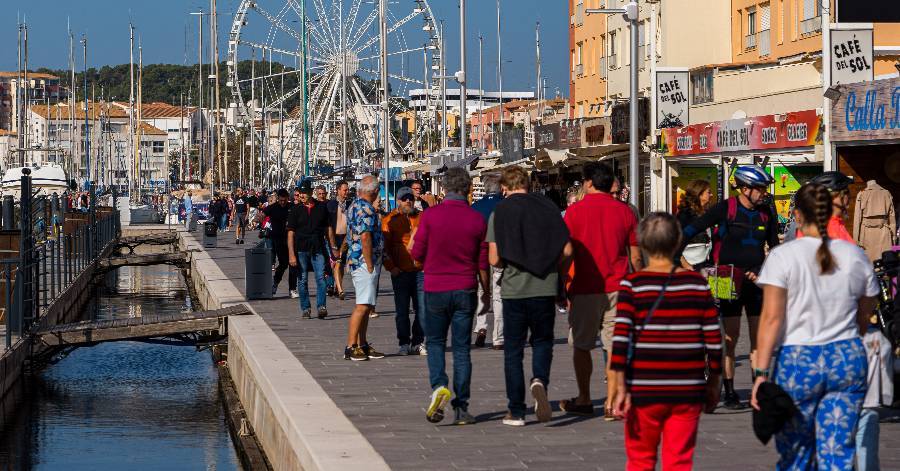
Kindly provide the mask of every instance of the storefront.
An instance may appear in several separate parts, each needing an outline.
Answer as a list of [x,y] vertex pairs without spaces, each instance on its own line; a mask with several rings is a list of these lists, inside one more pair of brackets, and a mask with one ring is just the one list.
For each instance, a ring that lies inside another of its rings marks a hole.
[[[869,216],[863,209],[858,210],[856,202],[862,192],[870,191],[875,185],[887,190],[894,202],[900,201],[900,79],[889,79],[877,81],[838,86],[841,96],[833,101],[831,129],[831,139],[836,151],[838,170],[854,178],[854,183],[851,187],[851,205],[849,209],[848,230],[859,242],[860,227],[854,227],[853,221],[861,221]],[[893,243],[897,243],[898,234],[893,233]]]
[[823,170],[821,146],[824,128],[822,117],[814,110],[736,119],[661,130],[659,150],[662,160],[661,164],[662,184],[665,189],[665,208],[656,208],[674,212],[685,187],[693,180],[700,179],[710,183],[718,202],[732,193],[729,181],[733,170],[740,165],[757,164],[765,167],[776,180],[771,189],[781,224],[788,221],[790,200],[802,184]]

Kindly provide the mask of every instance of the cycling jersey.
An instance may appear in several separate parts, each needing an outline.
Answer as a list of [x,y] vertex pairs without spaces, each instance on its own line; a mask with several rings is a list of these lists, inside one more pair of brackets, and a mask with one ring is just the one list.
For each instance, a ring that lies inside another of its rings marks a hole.
[[715,234],[718,240],[719,248],[717,264],[722,265],[733,265],[746,271],[758,273],[765,259],[766,253],[766,244],[771,249],[779,244],[777,219],[770,207],[760,207],[748,209],[738,202],[733,220],[728,219],[728,202],[725,200],[715,205],[684,229],[684,240],[688,241],[709,228],[717,227]]

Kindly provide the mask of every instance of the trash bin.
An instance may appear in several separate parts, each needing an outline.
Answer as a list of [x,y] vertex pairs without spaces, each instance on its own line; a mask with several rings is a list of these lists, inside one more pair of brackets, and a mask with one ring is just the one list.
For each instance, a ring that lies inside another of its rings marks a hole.
[[272,251],[261,242],[253,247],[245,250],[245,292],[248,300],[259,299],[271,299],[273,295],[272,290],[273,281],[272,262]]
[[215,248],[217,245],[217,237],[218,227],[215,222],[210,221],[204,222],[203,231],[202,244],[204,248]]

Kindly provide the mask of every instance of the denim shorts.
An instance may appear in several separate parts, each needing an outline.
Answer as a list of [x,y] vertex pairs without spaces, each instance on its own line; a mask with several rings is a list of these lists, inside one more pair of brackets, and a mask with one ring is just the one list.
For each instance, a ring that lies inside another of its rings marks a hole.
[[355,292],[356,302],[357,305],[364,305],[375,306],[377,298],[380,272],[380,262],[376,269],[370,274],[364,261],[360,266],[352,271],[351,274]]

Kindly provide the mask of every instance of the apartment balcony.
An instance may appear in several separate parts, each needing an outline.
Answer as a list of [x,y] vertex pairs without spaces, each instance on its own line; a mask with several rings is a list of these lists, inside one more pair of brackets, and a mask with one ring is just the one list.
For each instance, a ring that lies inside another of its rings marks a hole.
[[743,46],[744,50],[751,50],[757,47],[757,39],[756,34],[751,34],[744,36]]
[[584,76],[584,64],[578,64],[576,65],[575,66],[575,73],[576,77],[580,78]]
[[760,57],[766,57],[770,56],[771,52],[771,33],[768,29],[759,32],[759,42],[758,49]]
[[574,23],[576,27],[582,26],[584,22],[584,3],[580,3],[576,6],[574,18]]
[[804,20],[800,22],[800,29],[801,35],[810,35],[816,33],[821,32],[822,26],[821,21],[821,17],[816,16],[811,18]]

